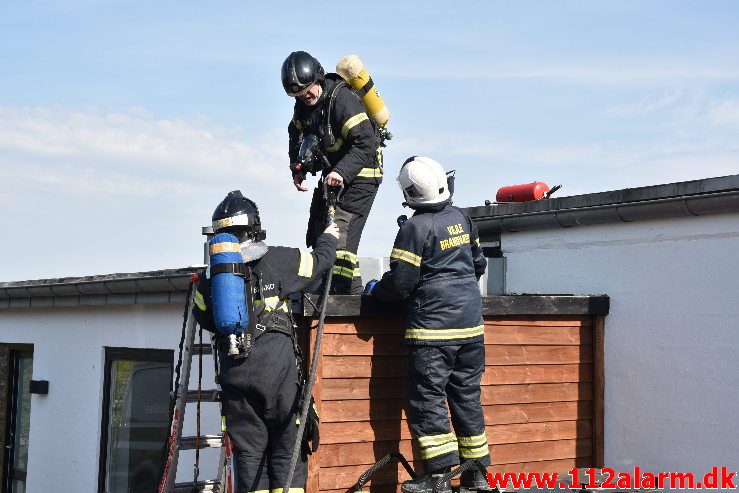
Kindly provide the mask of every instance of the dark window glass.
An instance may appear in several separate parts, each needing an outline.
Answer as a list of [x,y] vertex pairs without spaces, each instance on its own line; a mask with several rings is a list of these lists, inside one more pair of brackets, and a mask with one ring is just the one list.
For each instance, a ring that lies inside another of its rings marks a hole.
[[25,485],[28,466],[27,461],[30,426],[31,395],[29,389],[32,377],[33,355],[32,350],[15,350],[11,349],[8,353],[8,366],[6,371],[8,375],[7,418],[5,436],[5,452],[3,460],[3,481],[1,491],[11,493],[26,493]]
[[106,348],[106,378],[101,477],[101,491],[107,493],[150,493],[156,491],[169,429],[169,395],[172,376],[172,351],[125,350]]

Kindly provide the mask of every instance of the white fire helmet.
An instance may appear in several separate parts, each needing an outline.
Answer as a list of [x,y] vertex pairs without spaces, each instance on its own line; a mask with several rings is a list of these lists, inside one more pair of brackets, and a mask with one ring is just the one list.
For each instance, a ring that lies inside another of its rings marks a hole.
[[442,166],[436,161],[427,157],[413,156],[406,160],[401,169],[397,180],[404,196],[406,204],[410,207],[438,204],[450,199],[450,192],[447,180],[447,176]]

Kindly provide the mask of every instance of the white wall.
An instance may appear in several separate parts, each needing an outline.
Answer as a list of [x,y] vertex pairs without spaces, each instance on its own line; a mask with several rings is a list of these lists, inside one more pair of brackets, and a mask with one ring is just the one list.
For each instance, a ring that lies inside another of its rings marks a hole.
[[713,465],[739,466],[739,241],[739,214],[721,215],[503,234],[502,245],[507,260],[507,286],[510,293],[539,293],[608,294],[612,301],[605,328],[605,465],[627,471],[637,464],[642,470],[707,472]]
[[[49,379],[49,395],[32,395],[28,466],[27,492],[70,491],[85,493],[97,492],[104,370],[104,346],[156,349],[173,349],[175,361],[181,330],[183,306],[179,304],[168,304],[1,310],[0,315],[0,343],[34,344],[33,379]],[[205,372],[204,388],[214,388],[212,372]],[[183,478],[192,477],[192,462],[182,458],[186,465]],[[207,426],[205,432],[216,433],[220,424],[213,419],[212,426]],[[193,404],[185,418],[193,419]],[[213,364],[209,361],[204,361],[204,370]]]

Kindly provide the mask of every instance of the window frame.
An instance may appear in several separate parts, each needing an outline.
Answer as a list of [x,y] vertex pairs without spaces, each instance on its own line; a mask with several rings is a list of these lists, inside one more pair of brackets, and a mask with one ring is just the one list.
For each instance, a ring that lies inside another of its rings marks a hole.
[[8,352],[8,372],[6,408],[2,410],[5,414],[5,430],[0,430],[4,435],[3,444],[6,448],[0,468],[2,479],[0,483],[0,492],[4,493],[11,490],[16,480],[22,481],[25,487],[28,463],[23,478],[15,477],[15,473],[11,475],[11,469],[15,470],[15,460],[10,454],[11,449],[15,453],[14,448],[8,449],[9,442],[14,439],[17,434],[18,418],[18,395],[21,376],[19,370],[20,361],[24,356],[31,360],[32,367],[34,360],[34,345],[28,344],[2,343]]
[[[133,360],[160,363],[169,363],[172,377],[174,373],[174,350],[166,349],[112,347],[104,346],[103,385],[103,391],[99,457],[98,484],[97,493],[106,493],[105,485],[106,481],[107,462],[110,419],[110,407],[112,376],[112,367],[115,360]],[[170,396],[172,391],[173,382],[170,382]]]

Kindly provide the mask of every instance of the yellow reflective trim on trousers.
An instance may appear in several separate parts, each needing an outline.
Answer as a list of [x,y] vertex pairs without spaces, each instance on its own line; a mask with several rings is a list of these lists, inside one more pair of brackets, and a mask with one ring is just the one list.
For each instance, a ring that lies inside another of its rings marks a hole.
[[358,267],[354,269],[353,273],[353,277],[361,277],[361,272],[359,268],[360,267]]
[[353,275],[353,269],[349,269],[344,267],[338,266],[334,266],[332,272],[334,275],[338,275],[352,279]]
[[336,254],[336,258],[339,259],[348,260],[352,262],[353,263],[357,263],[359,258],[358,255],[355,254],[349,251],[343,250],[337,250]]
[[328,152],[335,152],[339,150],[343,144],[344,143],[343,138],[339,137],[332,146],[326,148],[327,153]]
[[300,263],[298,271],[298,276],[302,277],[306,277],[310,278],[313,274],[313,259],[312,255],[308,252],[300,249]]
[[460,447],[473,447],[482,445],[487,444],[487,439],[485,434],[481,434],[476,436],[464,437],[459,436],[457,437]]
[[475,327],[469,328],[439,329],[426,329],[412,328],[406,329],[405,335],[405,339],[431,340],[446,339],[457,339],[470,338],[482,335],[484,335],[484,325],[480,325]]
[[381,168],[362,168],[357,176],[365,178],[379,178],[383,177],[383,172]]
[[489,449],[487,443],[486,445],[476,448],[471,449],[459,447],[459,455],[463,458],[469,459],[483,457],[489,453]]
[[393,248],[390,257],[395,259],[402,260],[416,266],[420,267],[421,263],[422,257],[415,254],[411,252],[397,248]]
[[457,450],[457,439],[453,432],[445,434],[417,437],[421,451],[422,458],[424,459],[433,457]]
[[248,491],[247,493],[270,493],[270,490],[250,490],[252,491]]
[[369,119],[366,113],[362,112],[348,119],[344,124],[341,131],[341,134],[344,139],[346,139],[350,130],[355,126],[364,121]]
[[194,300],[194,304],[202,311],[206,311],[207,309],[204,299],[203,295],[198,291],[195,292]]
[[[289,493],[304,493],[304,488],[298,488],[292,487],[288,489]],[[270,490],[269,493],[281,493],[283,490],[283,488],[277,488]],[[266,489],[265,492],[267,491]]]
[[227,242],[220,243],[214,244],[209,246],[209,251],[211,255],[227,252],[239,252],[241,251],[239,243]]
[[421,451],[421,459],[429,459],[441,455],[457,451],[457,442],[452,442],[444,445],[430,447]]
[[442,445],[451,442],[456,441],[456,436],[452,433],[446,433],[448,434],[433,435],[427,436],[417,437],[419,444],[422,448],[432,445]]

